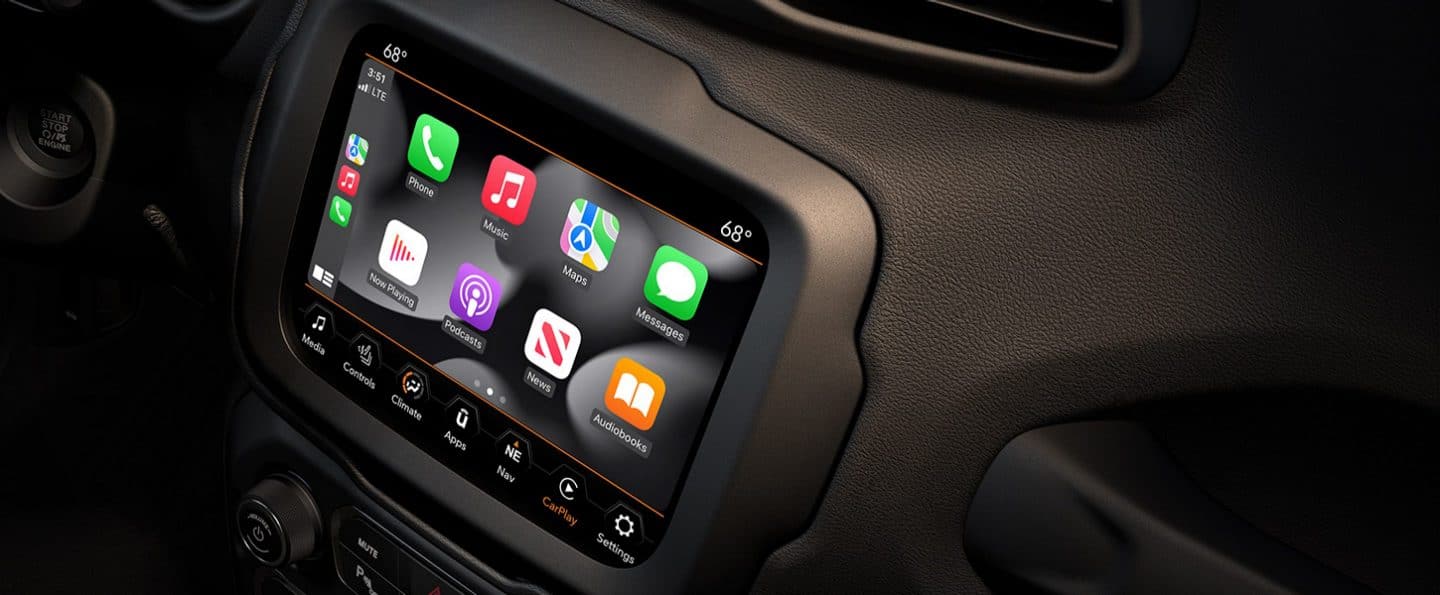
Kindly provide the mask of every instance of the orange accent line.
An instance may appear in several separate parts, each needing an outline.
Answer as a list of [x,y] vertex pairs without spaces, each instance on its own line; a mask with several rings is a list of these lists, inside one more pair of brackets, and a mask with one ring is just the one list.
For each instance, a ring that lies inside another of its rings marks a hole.
[[365,320],[333,299],[311,286],[307,282],[304,286],[343,312],[349,315],[405,352],[440,375],[452,381],[477,398],[478,401],[490,407],[517,425],[533,434],[539,439],[570,458],[577,464],[586,469],[658,516],[664,518],[662,513],[582,461],[577,457],[549,440],[540,432],[532,428],[502,409],[482,398],[465,383],[446,373]]
[[732,245],[720,240],[612,182],[588,170],[556,152],[444,93],[413,76],[366,52],[367,57],[381,64],[404,77],[494,125],[622,193],[640,203],[645,205],[724,247],[759,266],[764,266],[764,263],[741,251]]

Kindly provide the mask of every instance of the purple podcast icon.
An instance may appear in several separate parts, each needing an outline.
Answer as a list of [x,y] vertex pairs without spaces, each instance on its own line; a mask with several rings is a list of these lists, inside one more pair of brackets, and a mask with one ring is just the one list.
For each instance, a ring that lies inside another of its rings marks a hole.
[[480,331],[486,331],[491,328],[500,299],[501,287],[497,280],[473,264],[467,262],[460,266],[453,283],[450,299],[450,309],[455,315]]

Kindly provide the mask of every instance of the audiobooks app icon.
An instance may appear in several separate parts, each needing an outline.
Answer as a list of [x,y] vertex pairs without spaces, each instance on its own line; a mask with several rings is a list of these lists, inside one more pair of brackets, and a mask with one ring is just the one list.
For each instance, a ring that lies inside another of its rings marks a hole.
[[607,409],[640,431],[647,431],[652,427],[660,409],[665,395],[665,384],[662,377],[633,360],[628,358],[621,358],[617,363],[612,373],[605,399]]
[[381,247],[377,259],[382,270],[408,286],[413,286],[418,283],[428,251],[428,242],[424,235],[398,220],[390,220],[387,225]]

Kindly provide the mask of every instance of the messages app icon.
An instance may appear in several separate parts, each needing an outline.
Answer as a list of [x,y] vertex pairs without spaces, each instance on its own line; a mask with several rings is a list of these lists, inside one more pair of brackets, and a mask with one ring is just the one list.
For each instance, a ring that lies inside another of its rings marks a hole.
[[708,269],[698,260],[672,246],[666,245],[659,248],[654,257],[644,288],[644,295],[649,302],[679,320],[688,321],[694,316],[708,280]]

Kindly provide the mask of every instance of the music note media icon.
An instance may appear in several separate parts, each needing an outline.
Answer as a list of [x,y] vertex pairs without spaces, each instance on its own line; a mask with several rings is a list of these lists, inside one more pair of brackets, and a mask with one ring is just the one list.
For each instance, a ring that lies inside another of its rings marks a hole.
[[511,224],[520,225],[525,221],[534,195],[536,178],[534,172],[504,155],[497,155],[492,159],[482,191],[482,201],[488,210]]
[[328,324],[328,319],[324,314],[315,316],[311,326],[312,330],[323,332]]
[[336,186],[342,193],[351,198],[355,197],[360,179],[360,175],[358,171],[348,165],[342,165],[337,179]]

